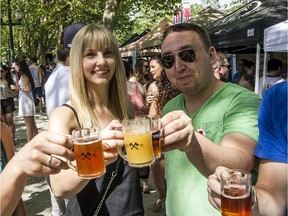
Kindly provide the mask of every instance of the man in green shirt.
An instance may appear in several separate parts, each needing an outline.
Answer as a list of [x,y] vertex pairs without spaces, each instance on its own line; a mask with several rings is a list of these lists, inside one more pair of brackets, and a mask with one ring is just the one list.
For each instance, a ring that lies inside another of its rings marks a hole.
[[163,110],[163,151],[165,151],[165,172],[167,183],[166,216],[210,216],[219,215],[218,211],[211,207],[207,198],[207,177],[212,174],[218,165],[251,171],[254,164],[253,154],[258,137],[257,117],[260,98],[254,93],[232,83],[225,83],[215,78],[212,66],[216,59],[216,50],[211,44],[208,34],[202,27],[193,24],[181,23],[169,27],[164,34],[161,48],[162,64],[169,80],[182,93],[166,104]]

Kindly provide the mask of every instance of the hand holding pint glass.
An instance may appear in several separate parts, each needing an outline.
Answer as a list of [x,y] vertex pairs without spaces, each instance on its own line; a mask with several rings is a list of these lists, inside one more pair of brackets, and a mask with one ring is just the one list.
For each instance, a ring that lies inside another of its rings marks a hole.
[[221,210],[222,216],[252,216],[252,191],[251,178],[251,174],[245,171],[239,170],[230,170],[226,169],[220,173],[221,197]]
[[68,165],[72,170],[77,171],[79,177],[90,179],[91,178],[96,178],[102,176],[106,171],[104,157],[103,148],[102,143],[101,132],[100,128],[82,128],[80,129],[73,130],[71,139],[72,139],[74,146],[74,150],[76,162],[76,166],[71,163],[71,161],[67,161]]
[[119,154],[123,159],[127,160],[131,167],[142,167],[150,165],[155,161],[152,142],[152,138],[150,129],[149,120],[146,118],[136,118],[129,120],[124,120],[122,123],[123,127],[124,139],[126,154],[119,147]]

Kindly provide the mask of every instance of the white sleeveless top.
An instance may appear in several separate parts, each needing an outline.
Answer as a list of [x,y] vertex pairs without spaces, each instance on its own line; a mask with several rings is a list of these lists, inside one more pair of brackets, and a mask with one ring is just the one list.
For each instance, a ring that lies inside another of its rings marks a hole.
[[[35,105],[32,92],[26,93],[28,92],[19,91],[19,98],[18,96],[19,102],[19,109],[18,114],[21,116],[34,116],[36,113]],[[19,81],[19,84],[20,88],[24,88],[26,87],[24,83],[22,81],[22,77]]]

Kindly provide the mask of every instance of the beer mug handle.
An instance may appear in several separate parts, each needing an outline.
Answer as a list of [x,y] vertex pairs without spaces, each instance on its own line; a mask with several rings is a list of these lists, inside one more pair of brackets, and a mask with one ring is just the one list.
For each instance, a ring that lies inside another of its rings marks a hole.
[[127,155],[123,152],[121,147],[118,147],[118,152],[121,157],[122,158],[126,161],[128,162],[128,160]]
[[71,161],[67,159],[67,164],[71,170],[72,168],[73,171],[77,171],[77,167],[74,165],[73,165]]
[[[72,168],[73,171],[77,171],[77,167],[75,165],[74,166],[70,160],[66,159],[67,164],[71,170]],[[69,139],[73,144],[73,136],[72,135],[68,135],[64,134],[68,137],[66,138]],[[70,149],[73,151],[74,151],[74,148]]]

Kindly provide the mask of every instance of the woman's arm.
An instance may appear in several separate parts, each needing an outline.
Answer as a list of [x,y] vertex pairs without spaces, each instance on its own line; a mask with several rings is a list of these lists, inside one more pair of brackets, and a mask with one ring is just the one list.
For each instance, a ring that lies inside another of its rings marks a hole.
[[23,84],[24,82],[25,88],[20,88],[17,90],[21,91],[26,92],[28,93],[32,91],[31,86],[31,84],[27,76],[23,75],[22,74],[22,79],[21,77]]
[[[55,196],[61,199],[68,198],[78,193],[88,184],[89,180],[78,177],[77,172],[70,169],[64,170],[55,175],[50,175],[51,188]],[[101,131],[102,140],[104,151],[105,164],[107,165],[112,163],[117,160],[118,156],[118,147],[124,146],[124,137],[122,132],[116,129],[123,127],[118,120],[114,120],[109,123],[107,127]],[[64,134],[71,134],[72,130],[73,130],[79,127],[76,119],[73,112],[68,107],[61,106],[54,110],[51,115],[49,119],[49,130]]]
[[[77,172],[70,169],[66,170],[61,170],[58,174],[54,175],[50,175],[50,184],[52,190],[54,194],[57,198],[62,199],[68,198],[78,193],[88,184],[89,180],[78,177]],[[50,116],[48,124],[48,130],[51,131],[64,134],[69,136],[74,128],[75,129],[79,127],[76,119],[72,110],[64,106],[60,106],[53,111]]]

